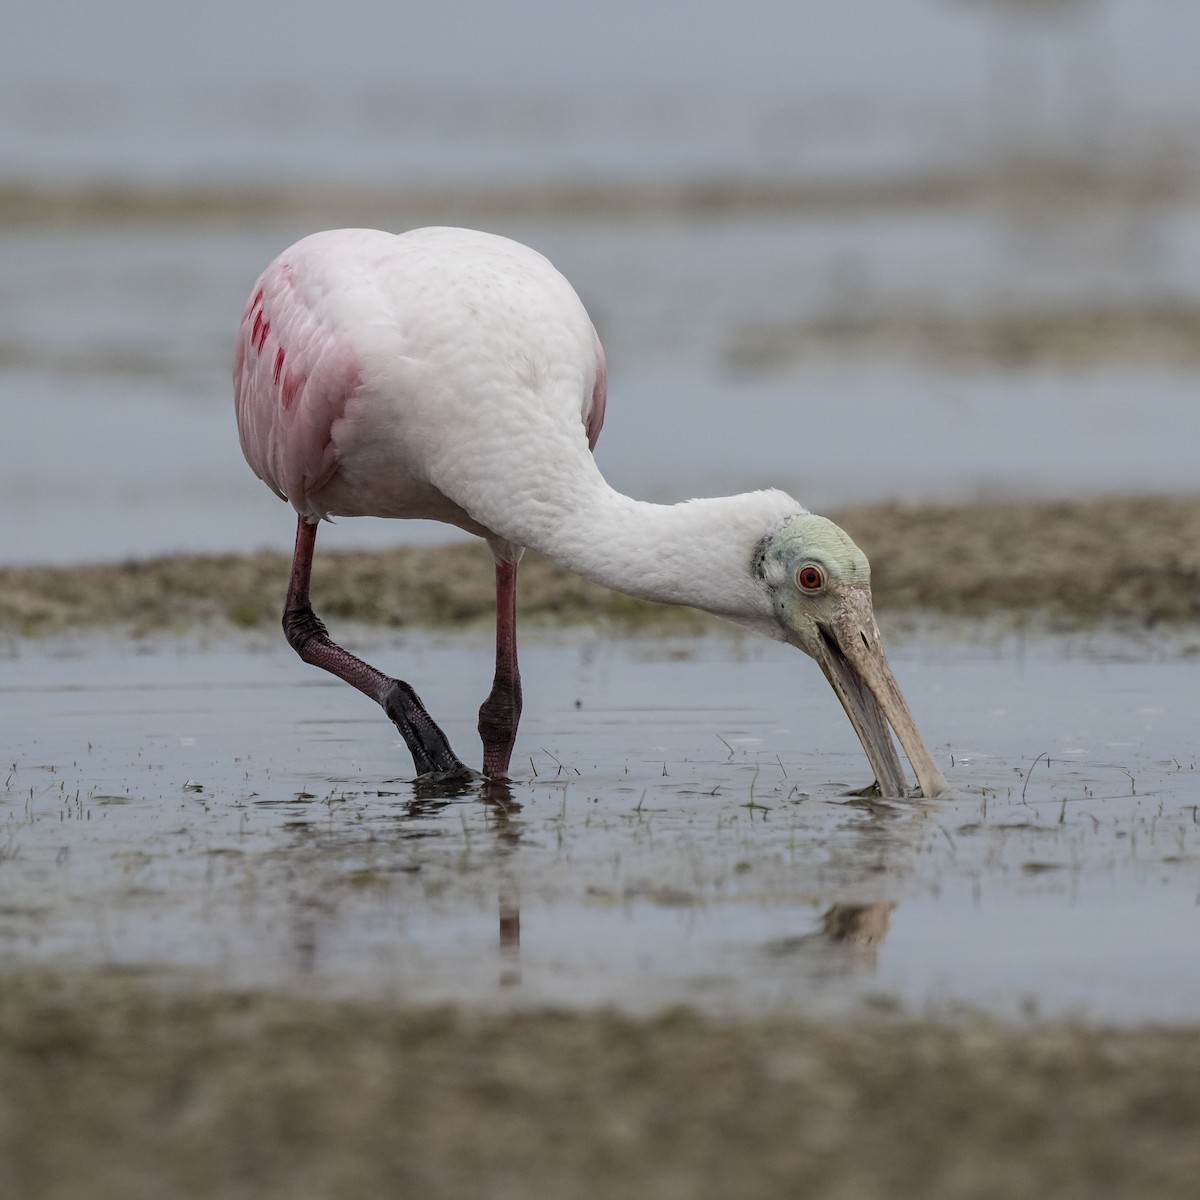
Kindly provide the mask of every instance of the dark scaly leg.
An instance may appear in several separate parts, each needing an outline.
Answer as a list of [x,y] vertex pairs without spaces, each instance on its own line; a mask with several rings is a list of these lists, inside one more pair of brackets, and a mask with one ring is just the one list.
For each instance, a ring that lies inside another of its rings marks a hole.
[[444,734],[428,714],[416,693],[407,683],[387,676],[342,648],[330,639],[326,628],[313,611],[309,597],[312,560],[317,526],[300,517],[298,521],[294,558],[282,623],[288,642],[303,660],[330,672],[353,686],[378,703],[396,726],[410,749],[418,775],[439,774],[468,774],[468,770],[452,751]]
[[503,778],[507,776],[522,707],[522,696],[516,644],[516,595],[517,563],[497,558],[496,565],[497,619],[496,630],[496,670],[491,692],[480,708],[478,726],[484,749],[483,773],[490,778]]

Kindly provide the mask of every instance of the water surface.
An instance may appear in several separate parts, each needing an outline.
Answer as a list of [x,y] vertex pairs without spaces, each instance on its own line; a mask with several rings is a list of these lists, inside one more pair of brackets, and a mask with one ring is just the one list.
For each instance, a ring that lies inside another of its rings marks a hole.
[[[913,215],[762,221],[502,223],[499,230],[537,244],[570,276],[588,304],[608,348],[610,401],[597,459],[614,485],[642,498],[668,501],[764,486],[781,486],[813,509],[879,499],[955,500],[993,493],[1055,495],[1119,491],[1190,491],[1196,486],[1192,447],[1200,437],[1193,364],[1100,361],[1086,370],[939,363],[892,355],[860,357],[845,351],[778,370],[746,370],[733,352],[746,334],[831,311],[927,309],[949,313],[1090,305],[1098,294],[1114,304],[1199,303],[1200,223],[1189,209],[1144,217],[1146,237],[1106,239],[1085,219],[1045,230],[1018,251],[1003,215]],[[256,271],[305,229],[276,225],[258,230],[0,231],[0,245],[12,285],[0,299],[0,395],[5,396],[6,436],[0,444],[0,498],[10,518],[0,527],[0,560],[64,562],[185,551],[247,550],[290,545],[293,519],[243,463],[233,420],[230,379],[233,331]],[[351,546],[446,538],[447,528],[362,520],[345,522],[325,540]]]
[[[874,803],[845,795],[868,781],[866,763],[840,708],[814,666],[793,650],[724,639],[668,642],[538,641],[525,649],[526,708],[510,794],[487,801],[414,792],[404,747],[370,704],[341,684],[329,684],[272,643],[139,653],[96,646],[21,649],[4,667],[3,704],[9,747],[0,799],[0,960],[111,963],[198,971],[200,980],[506,1005],[607,1003],[638,1012],[685,1001],[715,1012],[985,1009],[1002,1015],[1075,1013],[1122,1022],[1200,1017],[1200,854],[1194,745],[1200,661],[1180,647],[1074,641],[897,647],[895,669],[958,798],[929,804]],[[363,643],[381,664],[402,664],[462,754],[474,743],[471,716],[487,686],[488,647],[472,638]]]

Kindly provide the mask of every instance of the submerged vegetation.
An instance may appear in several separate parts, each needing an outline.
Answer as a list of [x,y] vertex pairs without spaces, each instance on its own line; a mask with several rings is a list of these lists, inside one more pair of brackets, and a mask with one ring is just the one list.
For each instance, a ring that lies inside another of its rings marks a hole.
[[[1004,615],[1043,620],[1059,628],[1081,628],[1107,620],[1139,628],[1200,620],[1200,497],[1144,497],[1042,502],[906,507],[883,503],[829,514],[853,535],[871,559],[877,608],[885,615],[929,613],[971,618]],[[196,627],[271,628],[278,620],[289,570],[287,554],[266,551],[249,555],[180,555],[102,565],[0,567],[0,630],[12,636],[60,633],[85,627],[118,629],[138,635]],[[494,613],[493,577],[483,545],[468,542],[373,551],[324,550],[314,559],[313,602],[326,619],[398,628],[409,626],[460,628],[489,623]],[[531,553],[521,565],[521,619],[532,624],[599,623],[623,630],[663,627],[674,632],[709,629],[714,622],[700,613],[640,602],[588,582]]]

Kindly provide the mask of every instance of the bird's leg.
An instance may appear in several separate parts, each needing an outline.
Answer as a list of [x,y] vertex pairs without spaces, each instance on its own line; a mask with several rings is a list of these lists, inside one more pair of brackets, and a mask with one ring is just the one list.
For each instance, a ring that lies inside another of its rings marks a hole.
[[484,749],[483,772],[490,778],[503,778],[507,775],[522,707],[522,696],[516,644],[516,593],[517,563],[496,559],[497,622],[496,629],[496,667],[492,690],[480,708],[478,726]]
[[294,558],[282,623],[288,642],[303,660],[332,673],[379,703],[400,732],[412,754],[417,774],[466,774],[468,770],[452,751],[444,734],[427,712],[416,693],[407,683],[387,676],[333,642],[323,623],[314,613],[309,599],[310,577],[317,527],[301,516],[298,521]]

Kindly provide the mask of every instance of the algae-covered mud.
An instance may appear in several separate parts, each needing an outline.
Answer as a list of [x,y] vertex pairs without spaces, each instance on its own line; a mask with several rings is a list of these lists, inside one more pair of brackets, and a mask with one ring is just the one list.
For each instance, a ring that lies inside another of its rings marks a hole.
[[591,1197],[897,1197],[932,1200],[1052,1194],[1086,1197],[1191,1197],[1195,1189],[1200,1043],[1190,1030],[1097,1031],[1061,1025],[1008,1029],[976,1023],[950,1029],[929,1023],[839,1025],[756,1019],[729,1025],[678,1012],[639,1022],[617,1014],[523,1013],[496,1015],[237,993],[219,996],[149,995],[126,979],[0,981],[0,1190],[12,1196],[172,1197],[495,1197],[514,1200],[531,1194]]
[[[1193,496],[1112,497],[1082,500],[926,505],[877,504],[829,513],[861,544],[871,560],[875,604],[882,618],[921,613],[986,618],[1078,629],[1113,622],[1135,629],[1200,620],[1200,500]],[[289,569],[289,558],[279,551],[245,555],[181,555],[72,566],[0,566],[0,637],[58,633],[110,627],[135,634],[277,626]],[[479,542],[373,550],[337,550],[339,527],[324,535],[313,569],[313,603],[327,619],[376,625],[456,628],[487,623],[494,613],[494,581],[490,557]],[[536,624],[599,624],[613,628],[699,631],[715,624],[692,610],[651,605],[608,591],[531,554],[521,563],[521,619]]]

